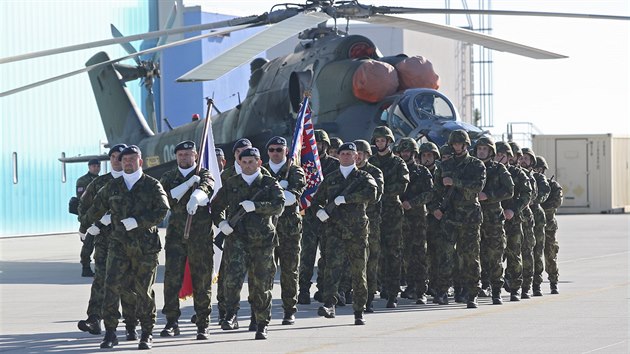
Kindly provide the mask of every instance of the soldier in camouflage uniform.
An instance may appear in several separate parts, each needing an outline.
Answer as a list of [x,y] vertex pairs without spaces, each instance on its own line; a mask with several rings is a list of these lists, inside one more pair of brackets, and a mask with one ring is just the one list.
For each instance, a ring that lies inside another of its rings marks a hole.
[[[87,212],[100,189],[111,180],[121,177],[123,173],[121,163],[118,159],[120,152],[127,147],[124,143],[113,146],[109,151],[109,157],[112,171],[97,178],[87,186],[81,197],[78,208],[80,225],[79,232],[93,234],[95,247],[94,256],[94,275],[87,312],[88,318],[78,322],[78,329],[97,335],[101,333],[101,315],[104,293],[104,284],[106,272],[106,265],[110,235],[112,231],[110,214],[106,214],[99,220],[90,220],[87,216]],[[137,320],[135,312],[136,296],[129,291],[130,286],[125,286],[121,291],[122,314],[126,325],[126,340],[137,340],[137,334],[136,330]],[[128,276],[128,280],[133,279]]]
[[[563,201],[563,197],[562,186],[552,177],[547,180],[550,186],[550,193],[547,199],[540,205],[544,210],[546,218],[545,233],[545,244],[544,251],[545,263],[544,267],[548,275],[548,279],[550,283],[551,294],[558,294],[558,277],[559,275],[557,261],[557,255],[559,248],[556,236],[558,225],[555,217],[556,211],[561,205]],[[541,156],[537,156],[536,172],[543,174],[549,168],[545,159]]]
[[267,150],[270,160],[264,166],[279,183],[282,188],[285,199],[284,210],[277,223],[277,233],[279,245],[275,250],[275,258],[281,269],[280,281],[282,302],[284,311],[283,325],[292,325],[295,321],[295,317],[299,279],[298,275],[300,248],[302,233],[302,218],[299,212],[299,205],[298,200],[306,188],[305,172],[301,167],[287,164],[287,142],[283,137],[275,136],[267,144]]
[[510,160],[514,155],[510,145],[505,142],[498,142],[495,144],[496,150],[495,161],[499,162],[507,167],[514,183],[514,190],[513,197],[502,202],[503,211],[505,218],[505,230],[507,242],[506,246],[505,255],[507,262],[505,272],[504,287],[511,293],[510,301],[520,301],[519,293],[523,280],[523,270],[521,248],[523,234],[522,225],[522,211],[529,203],[532,192],[528,177],[522,169],[510,164]]
[[376,201],[377,187],[375,180],[369,173],[356,168],[357,147],[353,142],[342,144],[339,149],[340,167],[337,171],[330,173],[319,186],[313,201],[313,206],[319,210],[315,213],[321,222],[328,223],[325,248],[329,251],[327,255],[325,273],[326,284],[323,296],[325,304],[318,309],[318,315],[330,318],[335,317],[335,305],[337,301],[338,287],[341,276],[341,272],[346,256],[349,260],[354,293],[353,306],[356,326],[365,324],[363,314],[368,297],[366,270],[368,255],[368,219],[366,213],[367,204]]
[[402,229],[403,241],[403,265],[406,275],[407,287],[404,292],[407,298],[416,300],[416,304],[426,304],[427,299],[425,295],[428,289],[427,234],[426,204],[431,200],[433,192],[432,173],[424,166],[415,163],[415,156],[419,154],[419,148],[417,143],[413,138],[405,137],[400,140],[399,145],[400,156],[405,162],[409,171],[410,181],[405,192],[401,197],[404,213]]
[[[454,157],[442,163],[434,178],[436,195],[429,205],[429,209],[437,219],[441,221],[447,247],[439,252],[443,258],[439,263],[438,290],[439,304],[447,304],[447,290],[452,278],[457,277],[467,296],[467,308],[476,308],[480,277],[480,228],[482,221],[482,213],[478,198],[479,193],[483,189],[486,179],[486,171],[483,162],[468,154],[467,148],[471,143],[467,133],[463,130],[454,130],[449,136],[448,143],[453,149]],[[453,255],[455,243],[457,247],[456,256],[461,267],[457,275],[453,274]]]
[[[94,251],[94,235],[80,231],[80,237],[82,244],[80,255],[80,262],[82,265],[82,277],[93,277],[94,273],[90,266],[91,261],[90,257]],[[101,165],[99,159],[91,159],[88,163],[88,172],[77,180],[76,185],[76,197],[80,199],[89,184],[99,176]]]
[[[222,283],[226,313],[222,328],[227,329],[237,328],[236,315],[240,306],[240,295],[245,276],[247,272],[249,293],[248,299],[256,318],[257,329],[255,339],[267,339],[267,325],[271,319],[271,291],[276,270],[273,253],[274,248],[279,246],[275,231],[275,220],[283,212],[284,200],[283,190],[273,177],[263,175],[261,171],[262,162],[257,148],[247,148],[239,154],[239,164],[242,169],[242,173],[227,179],[212,202],[212,217],[214,222],[226,236],[223,257],[227,254],[222,275],[224,279]],[[239,212],[244,216],[232,226],[229,221]],[[227,209],[228,220],[223,220],[223,213]]]
[[402,226],[403,210],[400,196],[404,193],[409,182],[409,171],[405,163],[401,158],[394,155],[390,147],[395,141],[392,131],[387,126],[379,126],[374,129],[372,136],[372,144],[376,145],[377,153],[368,160],[383,172],[385,185],[382,200],[381,242],[380,273],[379,278],[388,301],[386,307],[394,309],[397,305],[397,296],[400,289],[401,266]]
[[343,143],[342,139],[341,139],[337,137],[331,137],[330,140],[330,146],[327,151],[327,154],[335,158],[338,158],[338,149]]
[[373,305],[374,295],[378,288],[378,270],[380,251],[380,235],[381,213],[381,200],[384,187],[384,180],[382,171],[367,161],[372,153],[370,144],[364,140],[354,140],[357,150],[356,166],[360,170],[368,172],[375,180],[377,187],[377,192],[376,199],[367,205],[366,212],[369,222],[369,228],[368,242],[369,246],[366,272],[367,274],[367,281],[368,295],[366,305],[366,312],[370,313],[374,312]]
[[[437,295],[433,288],[436,283],[438,264],[437,265],[438,258],[436,253],[441,237],[441,233],[440,222],[434,217],[432,213],[427,213],[427,270],[429,282],[427,293],[433,296],[433,302],[437,304]],[[438,147],[432,142],[422,143],[419,149],[420,153],[417,160],[419,164],[426,167],[430,172],[433,178],[441,157]]]
[[486,181],[483,191],[479,193],[479,198],[482,209],[483,217],[481,228],[481,237],[480,250],[482,287],[479,295],[489,296],[488,290],[492,285],[492,298],[493,304],[502,305],[501,290],[504,284],[503,275],[504,271],[502,261],[507,242],[504,227],[504,216],[501,202],[513,197],[514,189],[514,183],[509,172],[505,166],[493,160],[496,149],[494,141],[489,137],[480,137],[475,144],[475,156],[484,162],[486,169]]
[[[198,341],[208,339],[208,327],[211,310],[211,296],[213,261],[212,227],[207,204],[214,191],[214,180],[209,171],[202,167],[197,174],[197,155],[194,141],[183,141],[175,146],[177,167],[164,173],[160,181],[167,194],[171,212],[166,232],[165,244],[166,258],[164,280],[164,305],[162,312],[166,317],[167,323],[159,336],[166,337],[180,334],[178,320],[181,314],[179,300],[179,291],[182,285],[186,261],[188,261],[192,281],[194,308],[195,309]],[[192,219],[189,237],[184,237],[185,228],[189,214]]]
[[137,295],[137,316],[141,324],[142,332],[138,349],[148,349],[152,348],[152,332],[156,318],[156,308],[154,294],[152,287],[157,273],[158,257],[161,247],[157,226],[164,218],[169,208],[166,194],[158,181],[142,172],[142,162],[140,149],[133,145],[124,149],[119,156],[123,166],[123,178],[114,179],[101,188],[87,214],[89,219],[98,220],[107,213],[111,213],[111,224],[112,230],[107,259],[107,270],[105,280],[105,294],[103,302],[102,314],[106,330],[105,336],[101,344],[101,348],[111,348],[117,344],[116,329],[121,314],[117,311],[122,288],[128,284],[127,278],[131,273],[134,277],[131,290]]
[[[316,217],[314,208],[307,208],[303,220],[303,231],[300,258],[299,281],[300,291],[298,295],[298,304],[310,304],[310,292],[318,244],[320,248],[320,257],[318,263],[317,285],[318,289],[314,297],[316,301],[322,301],[321,296],[323,292],[324,281],[323,277],[325,265],[325,251],[322,246],[324,243],[321,238],[324,234],[323,230],[326,226]],[[322,172],[325,179],[328,174],[339,168],[339,160],[327,154],[326,152],[330,146],[330,140],[326,131],[319,129],[314,131],[314,136],[316,141]]]

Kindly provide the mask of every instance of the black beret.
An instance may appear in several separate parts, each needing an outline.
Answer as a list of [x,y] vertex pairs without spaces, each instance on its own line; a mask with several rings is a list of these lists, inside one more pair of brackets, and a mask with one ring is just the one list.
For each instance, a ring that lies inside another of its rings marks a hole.
[[138,146],[134,145],[131,145],[122,150],[118,158],[119,161],[121,161],[124,155],[135,154],[141,155],[141,151]]
[[110,158],[114,152],[121,152],[128,146],[125,144],[117,144],[110,148],[108,155]]
[[357,148],[355,143],[353,142],[345,142],[347,143],[343,143],[338,149],[338,153],[343,152],[341,151],[347,150],[357,152]]
[[242,138],[238,140],[237,140],[233,147],[233,153],[235,153],[237,149],[245,147],[251,147],[253,146],[250,140],[246,138]]
[[255,157],[260,158],[260,153],[258,149],[256,148],[251,147],[242,151],[239,155],[239,160],[243,158],[244,157]]
[[276,145],[287,146],[287,142],[286,139],[280,136],[274,136],[276,137],[272,137],[267,143],[266,145],[267,149],[270,145]]
[[193,141],[187,140],[188,141],[179,142],[181,143],[177,144],[174,150],[175,153],[180,150],[195,150],[195,144]]
[[100,165],[100,161],[97,159],[91,159],[88,161],[88,165]]
[[220,148],[215,148],[215,155],[224,157],[225,155],[224,156],[224,151]]

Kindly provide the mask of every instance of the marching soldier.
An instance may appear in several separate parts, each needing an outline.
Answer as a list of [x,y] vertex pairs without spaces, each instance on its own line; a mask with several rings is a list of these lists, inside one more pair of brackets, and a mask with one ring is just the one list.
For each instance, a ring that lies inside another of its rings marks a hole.
[[394,155],[390,147],[395,141],[392,131],[387,126],[379,126],[374,129],[371,142],[376,145],[377,154],[369,158],[369,162],[383,171],[385,184],[382,200],[381,245],[381,273],[379,277],[388,300],[386,308],[397,308],[397,296],[400,289],[401,266],[402,226],[403,209],[400,197],[404,192],[409,182],[409,171],[404,161],[399,157]]
[[138,349],[148,349],[152,348],[152,332],[156,318],[156,308],[154,294],[152,287],[156,276],[158,261],[158,254],[161,249],[157,226],[164,218],[169,208],[166,194],[158,181],[142,172],[141,150],[133,144],[124,149],[119,156],[124,171],[123,178],[114,179],[101,188],[87,214],[90,219],[99,220],[108,212],[110,213],[112,230],[108,253],[102,314],[106,331],[105,337],[101,343],[101,348],[111,348],[118,344],[116,329],[120,315],[118,305],[122,287],[127,283],[126,278],[131,273],[134,277],[131,290],[137,295],[137,316],[141,324],[142,332]]
[[369,173],[356,168],[357,146],[351,142],[342,144],[339,149],[340,165],[338,170],[329,174],[318,188],[312,204],[319,210],[315,213],[321,221],[328,224],[327,231],[325,249],[332,251],[327,254],[325,273],[326,284],[323,296],[325,304],[318,309],[318,315],[330,318],[335,318],[335,305],[337,301],[338,287],[341,276],[341,272],[346,256],[349,260],[352,284],[354,292],[353,307],[355,319],[355,325],[362,325],[366,323],[363,317],[368,294],[367,289],[366,267],[368,256],[368,221],[366,210],[368,204],[376,200],[377,188],[375,180]]
[[427,224],[425,204],[432,198],[433,188],[432,175],[426,167],[416,164],[414,158],[419,152],[418,145],[414,139],[406,137],[400,140],[399,145],[400,156],[405,162],[409,171],[410,181],[405,192],[401,198],[404,211],[403,226],[403,264],[408,285],[405,291],[408,298],[416,300],[416,304],[426,304],[426,296],[428,280],[427,261]]
[[[432,213],[427,213],[427,261],[429,285],[427,293],[433,296],[433,303],[438,303],[437,293],[433,290],[437,278],[438,260],[437,251],[440,247],[438,245],[442,238],[441,236],[440,222],[434,217]],[[434,178],[436,170],[441,158],[440,151],[436,145],[432,142],[422,143],[419,149],[420,151],[419,164],[426,167]]]
[[285,199],[284,210],[277,223],[277,233],[279,244],[275,249],[275,258],[280,265],[281,273],[280,277],[281,295],[284,312],[283,325],[291,325],[295,323],[295,318],[299,280],[298,274],[301,236],[302,238],[302,218],[299,212],[299,205],[298,200],[306,188],[305,173],[301,167],[287,164],[287,141],[282,137],[277,136],[270,139],[267,145],[269,160],[264,166],[279,183],[282,188]]
[[523,263],[521,250],[522,246],[523,232],[522,225],[523,215],[523,211],[529,203],[532,192],[528,177],[523,170],[509,163],[513,158],[514,154],[510,144],[503,142],[498,142],[495,144],[496,150],[495,161],[499,162],[507,167],[514,183],[514,190],[513,197],[502,202],[503,211],[505,218],[505,230],[507,242],[505,252],[507,262],[505,271],[504,288],[510,292],[510,301],[520,301],[519,292],[523,282]]
[[[80,261],[82,265],[82,277],[93,277],[94,273],[90,266],[91,261],[90,257],[94,251],[94,235],[80,231],[82,245],[80,253]],[[99,177],[101,166],[99,159],[92,159],[88,161],[88,172],[77,180],[76,185],[76,196],[79,200],[90,183]]]
[[[282,213],[284,204],[283,190],[274,178],[262,174],[260,154],[257,148],[246,148],[239,154],[239,162],[242,172],[227,179],[212,202],[212,217],[214,222],[226,236],[223,257],[225,261],[222,271],[224,278],[222,282],[226,315],[221,328],[238,329],[236,315],[239,309],[240,296],[245,274],[248,274],[249,300],[256,320],[257,328],[255,339],[267,339],[267,329],[271,316],[271,291],[276,268],[273,257],[273,249],[279,245],[276,237],[274,220]],[[235,224],[229,224],[238,213],[243,217]],[[229,219],[222,220],[226,208]]]
[[[78,329],[96,335],[101,334],[101,316],[104,294],[104,284],[106,272],[106,264],[108,252],[108,247],[112,231],[110,213],[106,214],[99,220],[92,220],[87,217],[87,212],[91,206],[98,191],[111,180],[119,178],[123,175],[122,165],[118,158],[120,154],[128,145],[122,144],[117,144],[110,149],[108,154],[112,169],[110,173],[100,176],[87,186],[81,197],[78,209],[81,233],[88,233],[94,237],[95,250],[94,255],[94,278],[92,283],[90,297],[87,310],[88,318],[78,322]],[[137,322],[136,313],[136,296],[129,291],[129,286],[124,286],[121,290],[121,297],[122,313],[126,327],[126,340],[137,340],[136,326]]]
[[368,172],[375,180],[377,187],[376,199],[367,205],[366,212],[369,221],[369,225],[368,245],[369,243],[367,266],[366,270],[368,294],[365,312],[374,313],[373,304],[374,295],[378,288],[378,271],[380,252],[380,235],[381,213],[381,201],[384,185],[384,180],[382,171],[367,161],[372,153],[370,144],[364,140],[354,140],[357,150],[356,166],[360,170]]
[[[548,181],[550,188],[550,193],[547,199],[541,205],[545,212],[546,219],[545,232],[545,245],[544,249],[545,263],[544,267],[548,275],[548,279],[550,283],[551,294],[558,294],[558,280],[559,274],[557,262],[557,255],[559,248],[556,236],[558,225],[555,217],[556,211],[562,204],[563,198],[562,186],[552,177]],[[548,167],[546,160],[541,156],[536,156],[537,162],[536,169],[540,174],[544,174]]]
[[496,147],[494,141],[489,137],[482,137],[477,140],[475,147],[475,156],[484,162],[486,169],[486,182],[483,190],[478,194],[483,214],[483,221],[481,227],[481,237],[480,250],[482,286],[480,292],[483,296],[489,296],[488,291],[491,285],[492,303],[498,305],[502,304],[501,291],[504,284],[503,275],[504,271],[502,262],[507,241],[504,228],[505,219],[501,201],[512,198],[514,191],[514,183],[508,170],[504,165],[493,160],[496,154]]
[[454,156],[441,164],[435,176],[436,196],[443,196],[438,200],[434,200],[429,206],[436,219],[441,220],[441,225],[447,238],[447,247],[441,251],[441,256],[447,260],[439,263],[445,267],[440,267],[438,279],[439,304],[448,303],[447,296],[448,287],[453,277],[453,255],[455,244],[457,245],[457,257],[461,267],[457,276],[458,282],[464,289],[464,294],[467,294],[467,308],[477,308],[477,297],[479,289],[480,273],[480,228],[482,221],[482,213],[477,194],[482,191],[486,178],[486,172],[484,164],[476,158],[469,155],[467,149],[471,142],[465,130],[455,130],[449,135],[448,144],[452,147]]
[[[175,150],[177,167],[165,173],[160,181],[166,191],[171,211],[167,228],[165,242],[166,259],[164,279],[164,305],[162,312],[166,317],[167,323],[159,336],[166,337],[180,334],[178,320],[181,314],[179,300],[179,291],[182,285],[186,261],[188,259],[192,281],[194,306],[196,316],[197,334],[197,340],[203,340],[208,339],[208,331],[209,317],[211,310],[211,294],[213,262],[212,230],[208,207],[209,197],[213,195],[214,180],[209,171],[203,168],[196,174],[198,156],[195,143],[191,141],[184,141],[176,145]],[[189,214],[192,218],[189,239],[184,238],[184,232]]]

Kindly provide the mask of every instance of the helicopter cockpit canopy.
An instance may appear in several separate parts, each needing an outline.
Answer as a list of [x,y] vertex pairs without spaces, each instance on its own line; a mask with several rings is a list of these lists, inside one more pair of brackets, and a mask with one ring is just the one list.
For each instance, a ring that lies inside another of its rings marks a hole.
[[456,121],[458,118],[458,113],[448,98],[437,91],[430,89],[410,89],[405,91],[402,95],[398,96],[383,114],[382,118],[393,131],[395,135],[406,137],[418,138],[426,132],[434,122]]

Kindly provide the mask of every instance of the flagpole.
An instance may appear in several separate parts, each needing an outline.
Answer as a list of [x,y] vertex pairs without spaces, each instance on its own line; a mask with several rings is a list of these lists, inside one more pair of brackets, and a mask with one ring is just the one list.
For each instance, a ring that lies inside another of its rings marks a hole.
[[[303,99],[302,102],[298,111],[298,117],[302,116],[304,115],[302,111],[302,109],[307,109],[304,107],[304,98],[308,97],[309,99],[311,98],[311,94],[309,90],[306,90],[303,95]],[[288,158],[287,164],[287,168],[288,167],[285,174],[284,179],[287,180],[289,175],[290,170],[290,166],[293,164],[294,160],[294,154],[290,154],[292,155]],[[292,143],[292,150],[293,150],[295,142],[294,140]],[[295,136],[295,130],[297,130],[297,124],[294,129],[294,138]]]
[[[212,109],[214,103],[212,98],[206,96],[207,105],[206,118],[204,123],[204,127],[201,139],[197,164],[195,171],[195,175],[199,174],[201,167],[201,159],[203,159],[205,155],[206,146],[208,130],[211,123],[211,118],[210,116]],[[188,240],[190,234],[190,230],[192,225],[192,215],[188,214],[183,237]],[[193,192],[198,186],[198,183],[195,183],[192,188]]]

